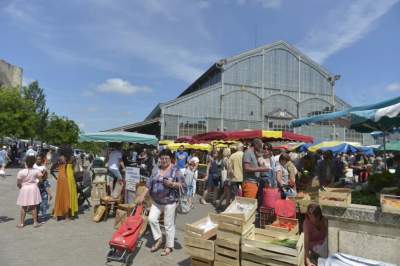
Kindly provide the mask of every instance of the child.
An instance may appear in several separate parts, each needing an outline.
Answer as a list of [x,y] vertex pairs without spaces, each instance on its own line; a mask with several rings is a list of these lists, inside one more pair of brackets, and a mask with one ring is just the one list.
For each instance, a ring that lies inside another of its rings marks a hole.
[[39,206],[38,210],[39,216],[42,221],[44,221],[48,219],[49,201],[53,200],[52,199],[52,196],[50,190],[50,185],[47,179],[47,172],[46,168],[43,163],[43,159],[41,155],[37,156],[36,163],[33,168],[36,169],[40,170],[43,174],[42,180],[38,183],[39,190],[41,195],[42,201]]
[[193,199],[195,192],[195,186],[197,179],[198,173],[197,169],[199,160],[197,157],[192,157],[189,162],[185,170],[184,169],[184,174],[185,182],[187,187],[187,191],[188,203],[191,208],[193,208]]
[[35,228],[40,226],[37,219],[37,206],[42,201],[39,189],[37,185],[37,179],[41,179],[43,175],[41,171],[37,169],[33,169],[33,166],[35,163],[36,158],[33,156],[28,156],[26,159],[26,169],[20,170],[17,175],[17,185],[20,190],[18,195],[17,204],[21,207],[20,212],[20,222],[17,226],[17,228],[23,228],[25,220],[26,212],[28,209],[32,209],[32,215],[34,223]]

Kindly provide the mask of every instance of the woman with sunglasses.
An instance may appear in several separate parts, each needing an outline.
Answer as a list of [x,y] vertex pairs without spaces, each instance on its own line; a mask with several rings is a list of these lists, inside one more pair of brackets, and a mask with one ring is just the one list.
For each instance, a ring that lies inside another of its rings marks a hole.
[[138,196],[138,202],[142,203],[148,192],[153,200],[149,215],[149,222],[155,243],[151,249],[151,252],[156,252],[162,246],[162,233],[160,228],[159,219],[162,212],[164,213],[164,222],[166,238],[165,250],[161,254],[161,256],[167,256],[172,252],[174,247],[175,227],[175,213],[179,194],[178,190],[182,187],[186,187],[182,173],[171,162],[173,155],[169,148],[161,151],[159,155],[160,163],[159,168],[154,172],[152,176],[147,179],[145,192]]

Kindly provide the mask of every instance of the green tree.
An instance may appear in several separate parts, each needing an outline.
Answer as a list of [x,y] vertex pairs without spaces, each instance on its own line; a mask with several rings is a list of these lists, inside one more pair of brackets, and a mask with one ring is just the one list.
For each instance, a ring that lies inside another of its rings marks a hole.
[[49,118],[45,133],[44,134],[44,139],[47,143],[52,144],[58,146],[64,144],[73,144],[77,143],[80,131],[79,126],[75,122],[64,117],[60,117],[54,114],[52,114]]
[[35,106],[33,102],[29,99],[22,97],[18,89],[14,88],[8,88],[2,87],[0,90],[0,137],[5,137],[5,136],[21,138],[25,138],[32,139],[35,135],[35,129],[38,119],[38,117],[35,112]]
[[38,118],[35,129],[35,137],[40,140],[43,140],[47,125],[49,113],[49,111],[46,105],[46,97],[42,88],[40,88],[38,81],[34,81],[26,87],[23,87],[23,98],[31,100],[34,104],[35,112]]
[[76,148],[78,148],[84,151],[93,153],[94,154],[100,154],[102,150],[106,147],[106,144],[102,143],[88,142],[81,142],[83,143],[78,143],[76,146]]

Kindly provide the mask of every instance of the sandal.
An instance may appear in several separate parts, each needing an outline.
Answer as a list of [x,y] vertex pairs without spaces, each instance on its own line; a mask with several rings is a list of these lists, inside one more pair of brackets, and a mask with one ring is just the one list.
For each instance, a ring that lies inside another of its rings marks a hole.
[[37,228],[43,225],[41,223],[37,223],[32,226],[35,228]]
[[160,239],[158,240],[157,240],[155,244],[154,244],[150,250],[152,253],[153,253],[159,250],[162,243],[162,240]]
[[23,224],[19,224],[15,226],[17,227],[15,228],[21,229],[25,226]]
[[163,252],[162,251],[161,256],[167,256],[171,254],[173,250],[172,248],[165,248]]

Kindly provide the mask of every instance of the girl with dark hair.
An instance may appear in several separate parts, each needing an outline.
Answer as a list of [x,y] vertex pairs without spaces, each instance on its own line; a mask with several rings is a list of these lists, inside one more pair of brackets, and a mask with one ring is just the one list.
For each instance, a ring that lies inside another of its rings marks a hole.
[[326,218],[322,216],[322,211],[319,205],[314,203],[310,203],[307,209],[306,218],[303,225],[304,235],[305,261],[305,266],[313,266],[318,265],[318,257],[327,257],[328,254],[327,243],[328,223]]
[[18,195],[17,204],[21,207],[20,212],[20,222],[17,226],[18,229],[24,227],[24,223],[27,209],[31,209],[35,228],[40,226],[37,219],[37,207],[42,201],[39,189],[37,185],[38,180],[42,178],[43,174],[40,170],[32,169],[37,159],[33,156],[28,156],[26,159],[26,169],[20,170],[17,175],[17,185],[20,190]]
[[216,204],[216,200],[218,196],[218,188],[221,181],[222,161],[221,154],[215,149],[211,151],[211,154],[207,166],[206,175],[204,179],[207,181],[207,186],[200,201],[201,204],[207,204],[207,202],[206,201],[209,193],[213,193],[213,197],[212,201],[214,205]]
[[137,201],[139,203],[143,202],[146,195],[149,193],[153,201],[149,215],[149,222],[155,243],[150,252],[155,252],[161,247],[162,241],[162,235],[159,223],[159,219],[162,212],[164,213],[164,222],[166,237],[166,241],[165,248],[161,255],[166,256],[172,252],[174,247],[175,227],[175,212],[179,195],[178,190],[182,187],[186,187],[183,175],[171,162],[173,155],[169,148],[161,151],[159,155],[160,163],[159,168],[147,179],[145,192],[138,196]]

